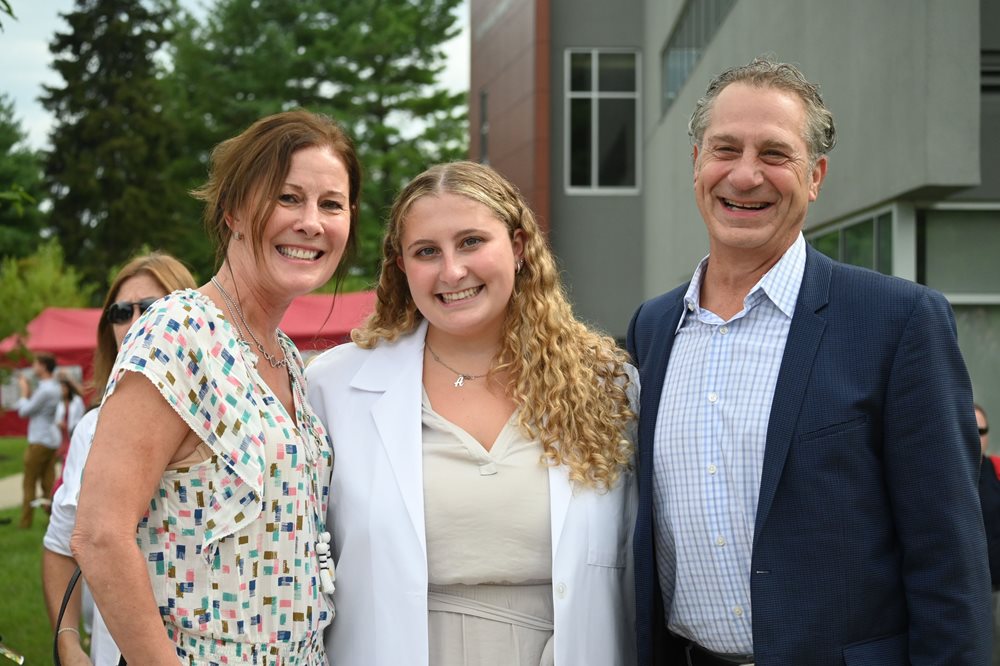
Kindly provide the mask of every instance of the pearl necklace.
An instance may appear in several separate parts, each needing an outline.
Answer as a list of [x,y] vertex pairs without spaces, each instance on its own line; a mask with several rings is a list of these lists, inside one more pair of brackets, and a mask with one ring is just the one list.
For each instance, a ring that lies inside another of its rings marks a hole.
[[[283,367],[289,369],[289,362],[283,346],[275,333],[275,338],[282,352],[282,358],[280,359],[266,351],[263,345],[248,324],[242,311],[239,305],[228,293],[222,286],[216,276],[212,276],[211,282],[220,293],[224,300],[230,313],[236,315],[244,328],[251,337],[258,350],[273,368]],[[245,340],[241,332],[238,328],[237,332],[240,338]]]

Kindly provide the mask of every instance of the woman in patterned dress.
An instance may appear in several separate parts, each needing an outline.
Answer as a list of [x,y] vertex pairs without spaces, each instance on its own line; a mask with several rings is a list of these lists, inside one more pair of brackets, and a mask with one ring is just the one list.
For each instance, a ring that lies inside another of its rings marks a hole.
[[574,318],[544,235],[519,192],[493,169],[469,161],[434,166],[411,181],[395,199],[386,233],[375,312],[353,341],[324,353],[308,367],[310,400],[329,430],[337,455],[329,509],[340,581],[336,598],[340,613],[327,639],[331,664],[342,666],[625,666],[635,663],[633,582],[630,538],[636,505],[632,460],[633,410],[638,388],[633,370],[613,341]]
[[[54,496],[51,515],[43,542],[42,573],[43,588],[50,620],[57,635],[57,642],[63,665],[86,664],[96,666],[116,666],[119,662],[119,651],[110,636],[98,609],[93,609],[89,650],[89,661],[78,631],[82,594],[78,592],[69,600],[61,628],[55,626],[64,592],[77,567],[70,550],[70,540],[74,527],[82,472],[90,451],[99,408],[95,408],[85,414],[74,431],[63,473],[64,482]],[[151,252],[135,257],[119,270],[109,286],[96,332],[97,344],[94,352],[91,388],[97,395],[102,395],[120,345],[130,327],[146,308],[173,291],[195,287],[196,283],[189,271],[180,261],[162,252]]]
[[345,267],[341,257],[353,249],[362,171],[350,140],[329,117],[295,110],[263,118],[213,151],[209,181],[193,194],[205,202],[205,220],[220,254],[220,270],[202,288],[172,293],[148,309],[126,335],[110,377],[83,482],[72,549],[115,641],[130,664],[231,664],[327,666],[321,635],[333,616],[329,536],[325,522],[332,452],[327,434],[306,401],[301,357],[277,325],[293,299],[316,289]]

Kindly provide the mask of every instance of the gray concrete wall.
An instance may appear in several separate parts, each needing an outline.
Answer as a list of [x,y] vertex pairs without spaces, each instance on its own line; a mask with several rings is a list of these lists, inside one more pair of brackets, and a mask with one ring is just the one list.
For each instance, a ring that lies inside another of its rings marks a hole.
[[644,261],[643,296],[650,297],[686,280],[707,248],[703,226],[693,200],[690,146],[686,134],[687,116],[713,74],[765,52],[799,65],[809,79],[819,83],[837,124],[839,137],[820,199],[812,206],[807,226],[821,225],[887,201],[910,197],[934,188],[974,187],[980,183],[979,0],[839,0],[757,0],[737,3],[709,46],[668,114],[659,116],[659,57],[683,1],[646,0],[644,36],[646,102],[645,106]]
[[[604,0],[551,0],[551,209],[551,241],[577,315],[616,337],[624,338],[629,319],[642,294],[642,228],[643,224],[642,189],[638,195],[567,195],[565,188],[565,51],[569,48],[641,48],[642,0],[611,2]],[[640,106],[646,92],[640,89]]]
[[995,0],[980,0],[980,34],[983,63],[981,102],[980,136],[981,180],[979,187],[959,191],[948,200],[967,202],[1000,201],[1000,73],[997,69],[1000,64],[1000,3]]

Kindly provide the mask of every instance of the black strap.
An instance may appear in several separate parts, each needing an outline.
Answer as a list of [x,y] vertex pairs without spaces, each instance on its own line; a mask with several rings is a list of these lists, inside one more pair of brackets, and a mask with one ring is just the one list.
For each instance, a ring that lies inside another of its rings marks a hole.
[[[62,666],[59,653],[58,644],[59,631],[61,627],[65,612],[76,585],[81,575],[81,569],[77,566],[67,586],[60,608],[55,628],[53,647],[53,660],[54,666]],[[127,663],[123,655],[121,655],[117,666],[127,666]]]

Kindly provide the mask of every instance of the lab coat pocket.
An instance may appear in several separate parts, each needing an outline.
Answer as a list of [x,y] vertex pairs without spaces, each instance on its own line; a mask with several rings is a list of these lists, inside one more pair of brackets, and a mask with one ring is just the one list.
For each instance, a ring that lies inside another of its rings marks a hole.
[[623,473],[613,489],[605,493],[587,490],[588,514],[588,543],[587,562],[591,565],[615,568],[624,568],[626,564],[628,545],[628,536],[630,528],[628,498],[631,491],[633,476],[632,472]]

